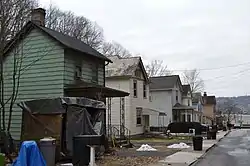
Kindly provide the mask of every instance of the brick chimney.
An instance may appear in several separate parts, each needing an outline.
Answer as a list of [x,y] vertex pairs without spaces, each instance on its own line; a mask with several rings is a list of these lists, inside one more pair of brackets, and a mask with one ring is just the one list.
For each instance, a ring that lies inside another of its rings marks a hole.
[[37,25],[44,26],[45,26],[45,20],[46,10],[42,8],[35,8],[37,9],[33,9],[31,13],[31,21],[37,24]]

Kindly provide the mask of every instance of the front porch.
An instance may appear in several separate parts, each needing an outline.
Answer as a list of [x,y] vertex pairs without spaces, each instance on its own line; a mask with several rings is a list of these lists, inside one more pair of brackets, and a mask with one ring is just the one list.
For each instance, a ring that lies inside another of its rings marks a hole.
[[177,103],[173,108],[172,112],[173,114],[173,122],[201,122],[202,117],[202,113],[198,111],[194,111],[193,107],[187,106]]
[[142,112],[143,119],[144,133],[146,133],[152,131],[163,132],[167,127],[168,123],[167,118],[167,114],[158,110],[150,108],[143,108],[143,114]]
[[[130,134],[130,130],[128,132],[124,124],[124,117],[125,109],[124,111],[125,106],[124,97],[129,96],[129,93],[124,91],[119,90],[95,84],[83,82],[84,81],[78,81],[78,82],[74,84],[68,85],[64,88],[65,95],[70,97],[72,96],[77,97],[82,96],[93,99],[97,100],[102,101],[106,104],[106,109],[103,113],[102,119],[104,124],[104,132],[106,136],[110,139],[115,136],[114,135],[114,134],[120,138],[121,137],[125,137],[125,135]],[[120,124],[117,126],[112,125],[111,118],[112,114],[111,113],[111,100],[112,98],[116,98],[121,101],[120,102]]]

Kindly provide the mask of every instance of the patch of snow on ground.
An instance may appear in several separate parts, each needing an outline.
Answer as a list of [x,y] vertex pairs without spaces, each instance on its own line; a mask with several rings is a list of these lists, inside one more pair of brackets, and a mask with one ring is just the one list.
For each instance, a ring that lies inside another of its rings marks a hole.
[[154,148],[153,148],[147,144],[142,144],[144,145],[141,145],[141,147],[135,151],[158,151]]
[[184,143],[181,143],[177,144],[169,145],[168,148],[172,148],[181,149],[189,148],[190,146]]

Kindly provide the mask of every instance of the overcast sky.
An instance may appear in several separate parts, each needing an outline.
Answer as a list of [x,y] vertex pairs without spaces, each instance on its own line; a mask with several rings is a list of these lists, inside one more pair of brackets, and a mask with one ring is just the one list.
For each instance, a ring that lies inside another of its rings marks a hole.
[[56,5],[63,10],[70,10],[78,15],[82,15],[97,23],[103,28],[106,39],[110,41],[114,40],[120,43],[133,53],[142,55],[145,61],[156,59],[164,60],[165,64],[172,70],[179,74],[180,70],[197,68],[198,69],[211,69],[229,66],[234,66],[215,70],[201,70],[201,75],[205,82],[205,88],[208,94],[213,94],[217,96],[236,96],[250,94],[250,0],[40,0],[42,7],[46,7],[51,3]]

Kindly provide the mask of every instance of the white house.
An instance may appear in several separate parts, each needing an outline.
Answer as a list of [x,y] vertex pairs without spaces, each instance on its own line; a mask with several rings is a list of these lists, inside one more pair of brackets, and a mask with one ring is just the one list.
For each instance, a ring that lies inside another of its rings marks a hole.
[[[164,121],[163,124],[165,126],[172,122],[187,122],[198,121],[198,117],[197,112],[193,110],[192,103],[191,92],[190,85],[182,85],[180,78],[178,75],[172,75],[168,76],[152,77],[150,79],[150,96],[151,106],[156,109],[159,110],[163,111],[167,116]],[[150,126],[159,126],[159,120],[155,118],[154,119],[150,119]]]
[[112,88],[130,93],[130,95],[124,98],[118,99],[113,97],[110,102],[111,102],[111,125],[122,125],[129,129],[132,135],[140,134],[144,132],[149,125],[150,115],[155,115],[153,114],[159,115],[159,111],[154,110],[149,108],[149,80],[146,73],[143,63],[140,57],[121,58],[117,56],[109,57],[113,63],[106,66],[106,78],[105,82],[106,86]]

